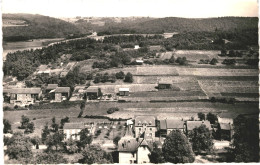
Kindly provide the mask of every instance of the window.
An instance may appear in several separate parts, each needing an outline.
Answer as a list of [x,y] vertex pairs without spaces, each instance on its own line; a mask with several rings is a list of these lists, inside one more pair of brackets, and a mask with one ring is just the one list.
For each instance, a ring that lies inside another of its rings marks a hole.
[[141,131],[141,128],[139,128],[139,131]]
[[152,128],[150,128],[150,131],[152,131]]
[[134,161],[130,160],[130,164],[133,164],[133,162]]

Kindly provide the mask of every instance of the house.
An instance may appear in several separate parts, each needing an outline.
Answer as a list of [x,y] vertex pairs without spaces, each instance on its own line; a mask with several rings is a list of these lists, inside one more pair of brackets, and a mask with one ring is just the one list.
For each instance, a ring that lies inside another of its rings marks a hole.
[[136,64],[141,65],[142,65],[144,61],[139,59],[140,60],[136,59],[135,63],[136,61]]
[[139,45],[135,45],[134,49],[139,49],[140,48]]
[[224,140],[229,140],[229,141],[231,140],[234,133],[233,126],[232,124],[228,123],[219,123],[220,138]]
[[88,87],[86,91],[86,95],[88,99],[94,99],[98,98],[100,92],[98,91],[101,89],[96,86],[91,86],[89,87]]
[[41,70],[37,72],[37,74],[50,75],[51,73],[51,71],[50,70],[46,70],[42,71]]
[[53,90],[57,88],[58,86],[58,84],[48,84],[46,88],[46,93],[48,93]]
[[227,113],[223,112],[225,113],[221,113],[217,115],[218,121],[218,123],[224,123],[233,125],[233,121],[238,115],[234,113]]
[[158,83],[158,89],[171,89],[172,85],[172,81],[170,80],[165,81],[167,80],[160,80]]
[[55,102],[62,102],[64,100],[68,100],[68,99],[70,95],[70,87],[57,87],[54,92],[55,92]]
[[128,96],[129,94],[129,88],[119,88],[119,95],[122,96]]
[[143,138],[137,139],[133,137],[133,134],[131,129],[128,125],[127,130],[125,136],[121,138],[119,142],[118,143],[119,163],[120,164],[131,164],[135,163],[139,164],[150,163],[149,155],[151,152],[152,147],[152,143],[147,142],[145,138]]
[[41,88],[13,88],[15,89],[10,89],[10,103],[16,105],[23,106],[33,104],[38,100],[39,100],[42,94],[42,92]]
[[185,131],[184,126],[184,121],[179,120],[175,119],[166,119],[164,120],[160,120],[160,135],[161,137],[165,137],[173,130],[181,130],[183,132]]
[[78,135],[81,130],[87,128],[88,128],[91,133],[92,127],[93,126],[88,125],[83,124],[85,123],[65,123],[63,127],[63,132],[65,135],[65,139],[69,139],[72,138],[73,140],[77,139],[75,140],[80,140],[80,136]]
[[209,121],[187,121],[186,124],[186,132],[187,134],[194,129],[194,128],[199,127],[202,125],[205,125],[207,129],[208,128],[211,132],[212,130],[212,128]]
[[137,116],[135,119],[135,136],[136,138],[140,137],[145,131],[145,136],[151,138],[155,138],[155,132],[157,131],[156,122],[156,118],[153,116]]

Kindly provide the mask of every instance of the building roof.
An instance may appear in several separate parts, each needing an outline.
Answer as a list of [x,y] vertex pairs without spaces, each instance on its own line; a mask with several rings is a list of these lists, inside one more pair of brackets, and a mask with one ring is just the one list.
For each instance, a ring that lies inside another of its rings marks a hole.
[[231,124],[224,123],[220,123],[220,129],[223,130],[232,130],[233,128]]
[[233,119],[237,117],[239,115],[235,113],[221,113],[217,115],[219,116],[217,117],[224,118],[232,118]]
[[119,92],[122,91],[129,91],[129,88],[119,88]]
[[166,125],[167,129],[183,129],[184,127],[184,121],[173,119],[166,119]]
[[138,141],[134,138],[130,139],[121,139],[118,143],[118,151],[121,152],[136,152],[137,149],[139,145]]
[[136,60],[137,63],[143,63],[145,61],[141,60]]
[[137,116],[135,119],[135,126],[142,126],[143,124],[147,124],[147,126],[156,126],[155,122],[156,118],[153,116]]
[[49,85],[45,88],[48,90],[56,89],[58,86],[58,84],[47,84]]
[[85,128],[84,123],[65,123],[63,127],[63,129],[84,129]]
[[70,91],[70,87],[58,87],[55,89],[55,93],[69,93]]
[[17,94],[39,94],[41,92],[41,88],[12,88],[14,89],[10,89],[10,93]]
[[161,80],[157,83],[160,84],[172,84],[173,83],[172,80]]
[[195,129],[193,128],[200,127],[202,124],[206,125],[206,129],[207,128],[210,130],[212,130],[211,126],[209,121],[187,121],[187,130],[189,131]]
[[91,86],[87,88],[86,92],[93,93],[98,93],[98,87],[96,86]]

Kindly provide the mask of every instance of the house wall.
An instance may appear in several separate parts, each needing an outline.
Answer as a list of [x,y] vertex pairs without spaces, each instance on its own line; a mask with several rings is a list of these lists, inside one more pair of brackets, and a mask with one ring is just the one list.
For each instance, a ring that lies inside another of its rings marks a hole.
[[62,100],[62,94],[60,93],[55,93],[55,101],[57,102],[61,102]]
[[79,140],[80,140],[80,136],[78,135],[79,136],[73,134],[77,134],[82,130],[80,129],[65,129],[63,130],[65,135],[65,139],[73,138],[71,139],[76,140],[74,139]]
[[149,137],[155,138],[155,133],[157,130],[157,128],[155,127],[147,126],[143,125],[141,126],[135,126],[135,136],[136,138],[140,136],[144,131],[146,132],[146,136]]
[[136,153],[132,154],[134,153],[128,152],[119,152],[119,164],[131,164],[136,163]]
[[151,163],[150,162],[150,160],[148,154],[149,156],[150,152],[149,149],[145,146],[140,146],[139,148],[138,146],[137,157],[137,164]]
[[120,91],[119,94],[121,96],[128,96],[129,95],[129,91]]
[[169,84],[158,84],[158,88],[161,89],[168,89],[172,86]]
[[38,99],[39,96],[37,95],[36,97],[34,93],[34,97],[32,97],[32,94],[12,94],[11,98],[10,103],[16,105],[27,105],[32,104],[34,103],[36,99]]
[[222,118],[218,117],[218,122],[221,123],[225,123],[230,124],[228,123],[233,124],[233,119],[231,118]]

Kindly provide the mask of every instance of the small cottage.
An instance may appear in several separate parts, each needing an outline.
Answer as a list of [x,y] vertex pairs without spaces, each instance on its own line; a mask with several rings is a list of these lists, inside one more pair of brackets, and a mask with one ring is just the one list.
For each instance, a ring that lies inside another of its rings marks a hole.
[[187,134],[194,129],[194,128],[199,127],[202,125],[205,125],[207,129],[208,128],[211,132],[212,130],[212,129],[211,125],[209,121],[187,121],[186,126],[186,132]]
[[58,86],[58,84],[48,84],[46,88],[46,93],[48,93],[53,90],[57,88]]
[[183,133],[185,130],[184,123],[185,122],[177,119],[167,119],[165,120],[160,120],[160,135],[161,137],[165,137],[173,130],[181,130]]
[[10,103],[16,105],[23,106],[33,104],[38,100],[39,100],[42,95],[42,91],[41,88],[14,88],[9,90],[10,94]]
[[68,139],[72,138],[74,140],[80,140],[80,136],[78,135],[81,130],[87,128],[88,128],[88,129],[91,133],[91,128],[93,128],[89,125],[85,125],[84,123],[65,123],[63,127],[63,132],[65,135],[65,139]]
[[99,94],[100,88],[99,88],[96,86],[89,86],[86,90],[86,95],[88,99],[94,99],[98,98]]
[[165,81],[167,80],[160,80],[158,83],[158,89],[171,89],[172,85],[172,81],[171,80]]
[[135,119],[135,136],[136,138],[140,137],[145,131],[145,136],[151,138],[155,138],[155,132],[157,131],[156,122],[156,118],[153,116],[137,116]]
[[122,96],[128,96],[129,94],[129,88],[119,88],[119,95]]
[[220,137],[222,140],[226,140],[231,141],[232,137],[234,133],[233,126],[231,124],[223,123],[219,123],[219,127]]
[[68,100],[70,96],[70,87],[57,87],[54,92],[55,92],[55,102],[61,102],[65,100]]

